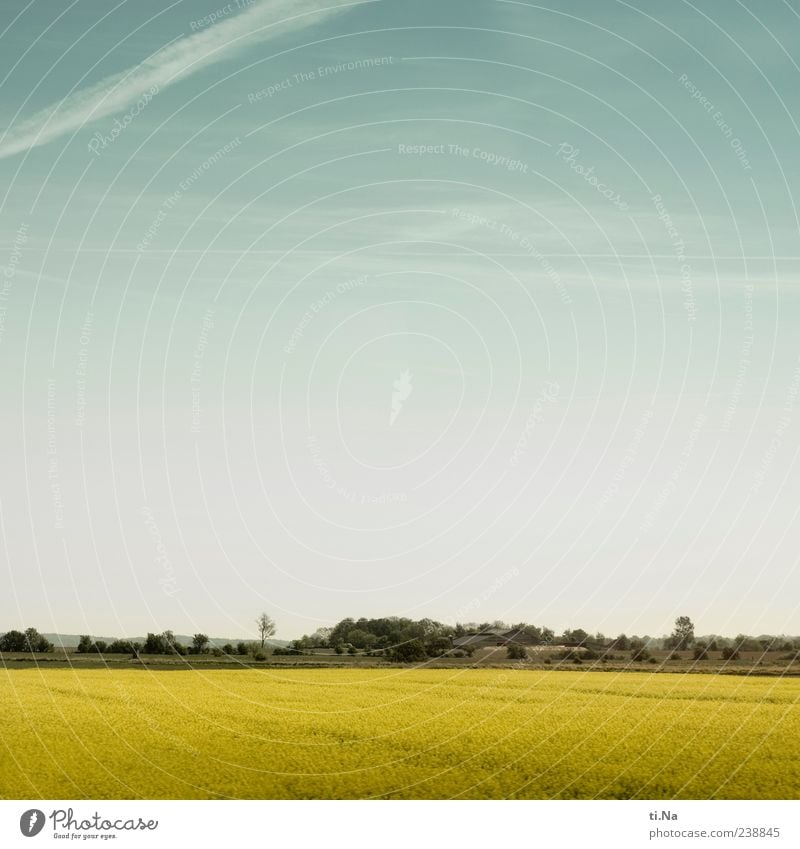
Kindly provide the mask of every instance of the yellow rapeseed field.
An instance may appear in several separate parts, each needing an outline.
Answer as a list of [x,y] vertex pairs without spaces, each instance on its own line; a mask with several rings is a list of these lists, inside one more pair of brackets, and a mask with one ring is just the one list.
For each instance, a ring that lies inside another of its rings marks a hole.
[[800,680],[730,676],[513,670],[291,669],[160,671],[152,670],[0,669],[0,797],[11,798],[798,798],[800,791]]

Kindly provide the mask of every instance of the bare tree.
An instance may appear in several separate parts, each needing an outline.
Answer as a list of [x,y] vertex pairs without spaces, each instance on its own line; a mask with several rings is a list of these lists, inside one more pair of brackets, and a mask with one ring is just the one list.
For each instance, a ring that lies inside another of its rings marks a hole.
[[276,628],[275,622],[264,611],[256,620],[261,642],[261,648],[264,648],[268,638],[274,635]]

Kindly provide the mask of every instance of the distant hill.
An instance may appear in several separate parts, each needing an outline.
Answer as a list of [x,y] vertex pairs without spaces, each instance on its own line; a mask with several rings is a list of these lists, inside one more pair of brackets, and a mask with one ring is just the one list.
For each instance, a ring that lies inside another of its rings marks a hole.
[[[76,648],[81,635],[48,633],[42,635],[58,647],[69,648]],[[257,641],[251,637],[226,638],[210,637],[210,646],[221,647],[228,643],[234,646],[239,642],[252,642]],[[192,644],[192,635],[177,634],[176,637],[179,642],[187,646]],[[266,644],[277,647],[285,647],[289,641],[276,639],[269,639]],[[119,637],[97,636],[91,635],[92,641],[101,640],[110,643]],[[144,643],[146,636],[131,637],[121,638],[135,642]]]

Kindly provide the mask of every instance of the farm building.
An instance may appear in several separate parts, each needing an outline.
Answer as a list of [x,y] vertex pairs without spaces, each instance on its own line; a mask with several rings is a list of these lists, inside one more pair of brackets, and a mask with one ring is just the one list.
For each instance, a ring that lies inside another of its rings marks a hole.
[[542,641],[521,630],[512,630],[504,631],[501,644],[506,645],[511,645],[511,644],[527,646],[540,645]]
[[495,628],[491,628],[483,631],[454,638],[453,643],[453,648],[479,648],[502,645],[504,636],[506,632],[504,629]]
[[522,645],[526,646],[539,645],[540,641],[523,631],[498,628],[490,628],[476,633],[454,638],[453,643],[453,648],[481,648],[514,645]]

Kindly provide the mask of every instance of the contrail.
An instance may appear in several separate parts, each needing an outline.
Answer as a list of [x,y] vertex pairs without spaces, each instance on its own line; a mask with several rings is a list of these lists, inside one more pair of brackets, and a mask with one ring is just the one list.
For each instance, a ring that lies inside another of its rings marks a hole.
[[321,0],[264,0],[233,17],[171,43],[142,63],[71,94],[5,129],[0,137],[0,158],[8,157],[54,140],[100,118],[117,113],[134,103],[149,89],[160,91],[174,83],[251,46],[255,40],[265,40],[288,31],[314,24],[355,4],[332,5]]

